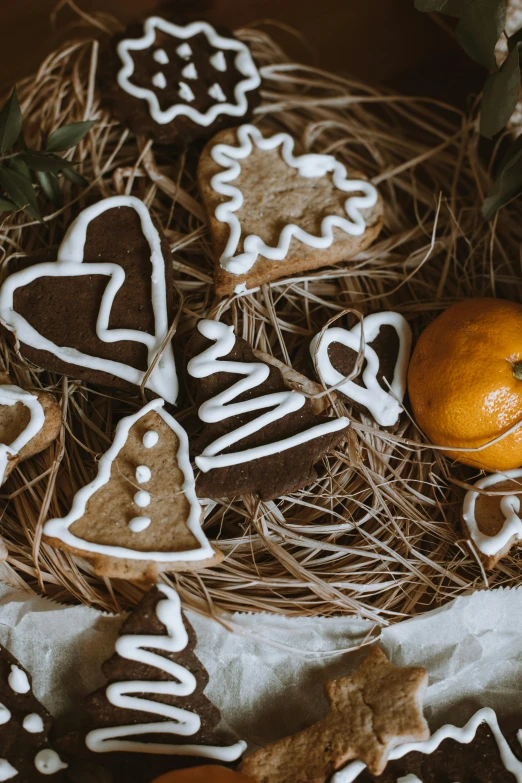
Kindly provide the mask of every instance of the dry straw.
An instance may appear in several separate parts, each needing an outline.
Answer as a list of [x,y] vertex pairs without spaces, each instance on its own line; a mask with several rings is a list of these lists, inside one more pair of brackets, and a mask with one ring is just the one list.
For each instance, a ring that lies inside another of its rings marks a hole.
[[[363,314],[380,309],[396,309],[405,315],[417,335],[441,310],[462,297],[491,294],[521,300],[520,249],[522,223],[509,206],[492,226],[482,219],[479,208],[491,177],[478,156],[475,122],[454,109],[429,99],[398,96],[313,68],[290,63],[269,36],[254,27],[237,32],[251,47],[263,74],[263,102],[255,117],[266,131],[288,130],[309,150],[335,154],[351,170],[363,171],[378,186],[386,206],[386,228],[374,246],[346,264],[264,286],[249,296],[218,300],[213,292],[211,247],[195,182],[198,147],[184,152],[155,148],[146,139],[134,137],[101,108],[95,78],[101,48],[118,24],[104,16],[86,19],[95,40],[70,41],[49,56],[36,75],[19,84],[28,140],[37,144],[40,131],[47,133],[66,122],[97,119],[93,132],[72,155],[91,184],[85,191],[64,183],[65,207],[47,216],[45,228],[20,213],[6,217],[0,229],[2,276],[16,267],[18,258],[45,246],[56,246],[79,209],[95,199],[128,192],[143,199],[163,226],[172,247],[178,300],[177,340],[182,340],[201,316],[229,315],[239,334],[257,347],[309,376],[308,342],[330,319],[349,309]],[[518,582],[520,557],[515,553],[487,577],[459,529],[459,515],[466,484],[473,478],[472,470],[452,464],[427,445],[408,416],[394,433],[384,432],[337,400],[336,409],[354,419],[348,448],[327,458],[318,481],[299,493],[265,504],[250,496],[209,506],[204,529],[228,554],[219,568],[175,578],[184,600],[204,611],[266,610],[289,615],[354,614],[385,624],[420,612],[469,591]],[[139,402],[29,367],[2,341],[4,367],[22,385],[50,389],[60,398],[66,423],[62,439],[44,454],[19,466],[2,490],[2,530],[10,551],[3,578],[64,601],[73,599],[112,611],[135,603],[145,586],[95,577],[88,563],[42,544],[41,529],[46,517],[65,514],[73,493],[92,477],[93,458],[107,449],[115,420]]]

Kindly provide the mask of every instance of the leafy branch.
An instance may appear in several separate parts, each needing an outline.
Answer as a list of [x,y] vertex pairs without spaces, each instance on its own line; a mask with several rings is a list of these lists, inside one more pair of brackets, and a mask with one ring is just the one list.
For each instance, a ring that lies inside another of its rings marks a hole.
[[[483,91],[480,115],[480,133],[490,140],[505,128],[515,110],[521,91],[521,73],[522,27],[509,37],[505,31],[506,17],[506,0],[414,0],[417,10],[428,12],[438,12],[458,19],[455,34],[461,46],[468,55],[488,71]],[[492,219],[498,210],[522,190],[522,139],[520,135],[510,146],[501,160],[496,172],[496,179],[483,205],[482,211],[487,220]],[[504,61],[498,66],[495,51],[500,36],[506,36],[508,53]]]
[[35,150],[28,148],[24,140],[22,130],[22,116],[16,86],[7,101],[0,110],[0,187],[4,194],[0,196],[0,211],[24,210],[33,218],[41,221],[42,217],[39,209],[35,185],[38,185],[52,203],[58,206],[61,202],[61,187],[59,177],[62,175],[76,184],[86,185],[88,181],[75,170],[76,163],[64,159],[57,154],[75,147],[86,135],[94,125],[93,121],[71,123],[55,130],[45,141],[43,150]]

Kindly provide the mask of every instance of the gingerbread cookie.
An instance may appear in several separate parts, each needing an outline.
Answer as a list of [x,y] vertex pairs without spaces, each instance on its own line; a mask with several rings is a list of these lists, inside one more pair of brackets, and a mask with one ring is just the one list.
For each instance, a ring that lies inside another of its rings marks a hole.
[[9,377],[5,374],[0,374],[0,485],[4,483],[9,475],[19,462],[31,457],[47,448],[59,435],[62,420],[60,407],[52,395],[41,391],[32,393],[10,383]]
[[[474,485],[478,491],[470,490],[465,496],[462,516],[464,532],[473,542],[478,550],[486,569],[493,569],[502,558],[508,555],[512,548],[522,544],[522,520],[521,507],[522,485],[522,468],[489,475],[482,478]],[[497,494],[488,495],[488,490]]]
[[189,457],[187,435],[179,423],[165,411],[163,400],[155,399],[134,414],[119,421],[111,448],[99,459],[97,478],[76,493],[70,513],[64,518],[51,519],[45,524],[43,532],[47,542],[93,560],[95,572],[103,576],[154,580],[161,571],[195,570],[219,563],[224,556],[210,545],[201,528],[202,509],[195,493],[194,478]]
[[330,155],[320,154],[294,155],[294,139],[285,132],[266,137],[253,125],[243,125],[238,128],[221,132],[207,144],[201,156],[198,169],[198,183],[208,216],[215,256],[214,282],[217,294],[240,293],[266,282],[301,271],[313,269],[349,259],[370,245],[380,231],[383,221],[382,203],[375,188],[367,180],[350,177],[344,165]]
[[149,136],[159,143],[188,142],[197,137],[209,137],[220,129],[249,118],[253,108],[260,100],[258,90],[261,81],[259,73],[248,47],[229,32],[221,33],[205,21],[195,21],[185,25],[179,25],[159,16],[148,17],[142,25],[133,25],[114,41],[105,58],[101,82],[102,97],[110,106],[116,117],[136,134]]
[[86,733],[68,735],[60,739],[60,746],[81,757],[98,757],[103,764],[116,769],[118,780],[151,780],[156,775],[178,767],[187,766],[187,758],[205,758],[227,763],[237,760],[247,747],[244,742],[227,743],[215,735],[221,712],[203,694],[208,681],[208,674],[194,653],[196,637],[192,627],[182,613],[177,592],[167,585],[159,584],[150,591],[123,624],[116,645],[116,652],[102,667],[109,684],[90,695],[83,704],[92,724]]
[[358,670],[348,677],[325,683],[325,692],[330,705],[329,715],[311,727],[258,750],[246,758],[239,769],[260,783],[294,783],[305,780],[310,783],[325,783],[351,759],[360,759],[374,775],[381,775],[393,748],[401,743],[428,739],[429,730],[422,713],[422,704],[427,685],[427,672],[420,668],[401,668],[392,665],[380,649],[374,647]]
[[132,196],[115,196],[96,203],[84,210],[71,225],[58,251],[56,262],[33,263],[9,276],[0,289],[0,321],[14,336],[22,356],[42,368],[84,380],[136,391],[141,385],[172,403],[177,399],[177,381],[172,344],[166,341],[173,315],[173,285],[170,249],[166,240],[155,225],[144,203]]
[[462,729],[452,725],[445,725],[424,742],[413,742],[398,746],[391,751],[388,764],[383,774],[376,776],[370,773],[360,761],[352,762],[332,777],[331,783],[429,783],[489,783],[522,783],[522,763],[512,748],[520,749],[520,743],[514,736],[511,747],[500,728],[495,713],[491,708],[483,708],[476,713]]
[[[310,352],[319,378],[325,385],[335,387],[338,393],[368,413],[382,426],[393,426],[398,422],[403,409],[401,404],[406,391],[407,370],[411,351],[412,334],[409,325],[403,316],[395,312],[380,312],[366,316],[350,330],[333,326],[315,336],[310,345]],[[364,359],[360,375],[349,380],[344,380],[355,371],[359,352],[362,347]]]
[[287,387],[277,367],[256,359],[250,345],[234,334],[233,327],[216,321],[201,320],[187,347],[187,374],[193,384],[201,431],[192,443],[196,455],[195,462],[200,471],[196,484],[198,496],[209,498],[221,498],[256,492],[265,501],[296,491],[318,478],[314,466],[329,452],[346,439],[349,422],[346,417],[332,418],[315,414],[311,402],[302,394]]
[[31,676],[5,648],[0,648],[0,780],[24,783],[41,783],[45,780],[55,783],[61,783],[67,779],[64,773],[68,766],[50,743],[49,736],[53,722],[51,717],[32,692]]

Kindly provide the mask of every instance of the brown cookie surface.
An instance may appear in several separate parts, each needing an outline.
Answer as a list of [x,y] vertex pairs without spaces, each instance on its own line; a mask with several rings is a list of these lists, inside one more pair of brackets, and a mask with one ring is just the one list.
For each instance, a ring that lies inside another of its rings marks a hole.
[[[198,168],[198,183],[209,221],[215,257],[214,285],[218,294],[230,294],[240,287],[252,288],[270,280],[350,259],[371,244],[379,233],[383,222],[383,204],[377,193],[374,206],[360,209],[359,213],[365,224],[364,231],[356,236],[337,226],[332,227],[333,240],[329,246],[318,248],[293,236],[283,260],[272,260],[261,252],[252,256],[250,268],[232,273],[233,264],[224,257],[233,259],[245,253],[245,238],[258,237],[270,248],[277,247],[291,224],[315,237],[320,237],[324,232],[322,226],[324,220],[331,216],[348,218],[345,205],[350,194],[336,186],[329,162],[330,170],[322,176],[304,176],[301,169],[290,166],[284,158],[281,144],[271,149],[260,149],[253,143],[248,141],[257,130],[249,131],[252,126],[222,131],[207,144],[201,156]],[[231,149],[230,157],[225,149],[226,160],[235,160],[236,176],[227,176],[225,188],[233,187],[242,198],[242,204],[232,212],[240,226],[239,240],[229,247],[234,229],[216,213],[216,208],[231,201],[232,194],[217,191],[213,177],[227,171],[227,167],[218,162],[222,147],[217,145],[225,145]],[[248,155],[240,155],[233,151],[250,143],[251,151]],[[346,178],[360,180],[359,174],[344,170]],[[329,156],[316,155],[316,158],[335,160]],[[287,144],[293,145],[293,139],[286,134]]]
[[164,17],[153,17],[140,24],[134,24],[112,41],[105,55],[100,78],[102,97],[116,117],[136,134],[152,137],[158,143],[187,143],[198,137],[208,138],[219,130],[248,119],[253,109],[260,101],[258,90],[260,77],[248,47],[237,39],[227,30],[217,30],[205,22],[192,22],[187,25],[177,24]]
[[[259,420],[267,410],[273,410],[280,397],[275,396],[272,405],[253,403],[253,411],[229,416],[225,405],[222,420],[211,422],[201,420],[200,432],[190,441],[196,455],[196,464],[200,468],[208,451],[219,438],[230,436],[241,427],[252,423],[254,431],[222,449],[218,449],[219,454],[242,454],[236,464],[222,467],[218,466],[200,472],[195,482],[199,497],[220,498],[255,492],[265,501],[300,489],[317,478],[316,465],[329,452],[347,438],[348,420],[333,420],[323,415],[316,415],[311,402],[305,397],[302,406],[273,421]],[[286,404],[290,393],[277,366],[259,362],[249,344],[231,333],[231,328],[217,322],[202,321],[189,342],[186,355],[188,380],[193,386],[195,403],[201,417],[201,406],[219,395],[230,395],[230,404],[239,404],[269,395],[283,395]],[[194,378],[192,363],[214,344],[221,357],[206,377]],[[238,394],[228,391],[253,369],[257,375],[265,366],[265,380],[258,384],[251,374],[250,388]],[[248,451],[260,447],[271,447],[270,455],[248,459]],[[284,448],[284,441],[308,432],[312,433],[298,445],[288,448]],[[312,429],[321,425],[333,428],[324,434],[314,435]],[[217,342],[205,336],[202,331],[218,330]],[[234,372],[220,371],[225,362],[234,364]],[[224,339],[233,347],[222,354],[220,347]]]

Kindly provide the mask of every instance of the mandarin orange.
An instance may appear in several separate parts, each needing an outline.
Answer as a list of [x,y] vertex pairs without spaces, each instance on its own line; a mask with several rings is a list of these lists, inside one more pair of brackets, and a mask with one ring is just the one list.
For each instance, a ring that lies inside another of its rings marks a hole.
[[408,390],[415,420],[434,445],[451,447],[443,452],[453,459],[489,471],[504,471],[522,466],[522,426],[496,443],[476,452],[457,452],[450,448],[476,448],[490,442],[507,431],[522,418],[522,305],[510,301],[490,298],[475,298],[462,301],[452,306],[435,319],[420,336],[412,356],[408,373]]
[[256,783],[253,779],[242,774],[221,766],[209,765],[205,765],[167,773],[155,779],[152,783]]

